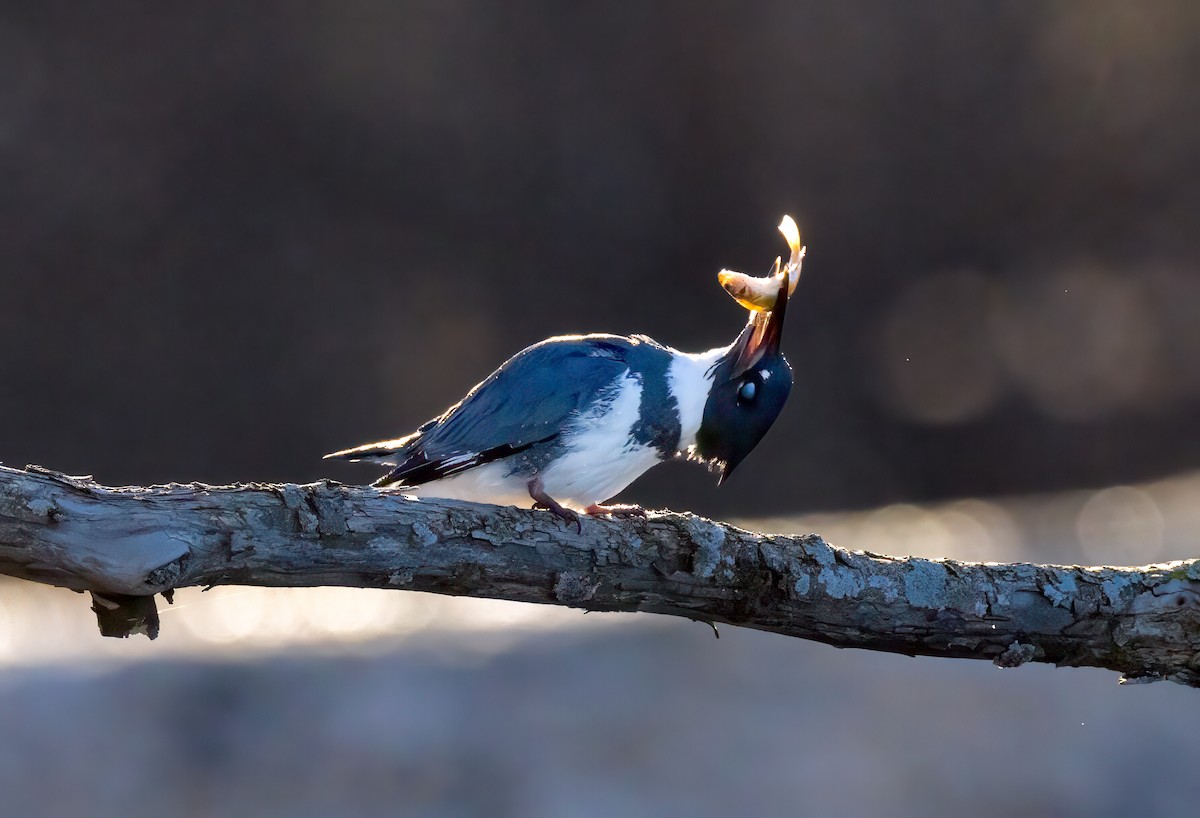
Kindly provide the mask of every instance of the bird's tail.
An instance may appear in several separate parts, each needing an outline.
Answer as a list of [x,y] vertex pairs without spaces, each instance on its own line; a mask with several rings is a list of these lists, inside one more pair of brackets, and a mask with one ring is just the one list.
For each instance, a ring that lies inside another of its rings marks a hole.
[[403,459],[403,454],[418,435],[410,435],[404,438],[367,444],[324,455],[324,459],[340,459],[355,462],[362,461],[379,463],[387,465],[397,465],[399,460]]

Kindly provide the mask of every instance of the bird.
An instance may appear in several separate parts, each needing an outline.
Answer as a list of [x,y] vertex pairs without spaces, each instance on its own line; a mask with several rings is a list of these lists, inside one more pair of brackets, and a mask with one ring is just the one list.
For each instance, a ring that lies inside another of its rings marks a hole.
[[646,516],[638,505],[604,505],[650,468],[677,457],[699,462],[717,472],[722,485],[774,424],[794,385],[791,368],[779,347],[789,293],[785,276],[771,309],[753,313],[733,343],[701,353],[684,353],[641,335],[592,334],[556,336],[534,344],[514,355],[452,406],[404,437],[357,446],[328,454],[325,458],[369,462],[392,467],[372,485],[419,497],[457,499],[501,505],[527,505],[551,512],[582,530],[581,515]]

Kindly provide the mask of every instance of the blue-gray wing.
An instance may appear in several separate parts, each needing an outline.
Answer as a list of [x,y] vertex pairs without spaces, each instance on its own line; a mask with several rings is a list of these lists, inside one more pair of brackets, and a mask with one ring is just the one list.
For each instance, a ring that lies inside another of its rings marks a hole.
[[644,341],[609,335],[553,338],[531,346],[511,358],[440,417],[422,427],[407,445],[399,465],[374,485],[399,485],[415,486],[525,451],[537,445],[555,440],[575,416],[603,396],[629,366],[630,352]]

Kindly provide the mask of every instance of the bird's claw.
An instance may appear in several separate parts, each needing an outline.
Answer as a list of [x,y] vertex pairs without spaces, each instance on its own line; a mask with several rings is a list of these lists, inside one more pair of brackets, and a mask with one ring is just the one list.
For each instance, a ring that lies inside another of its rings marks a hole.
[[582,533],[582,524],[580,515],[576,512],[563,506],[552,500],[543,501],[539,500],[534,502],[532,508],[536,510],[544,510],[549,511],[561,519],[565,521],[568,525],[572,523],[576,525],[578,533]]
[[535,478],[528,483],[528,489],[530,496],[534,501],[532,508],[550,511],[568,524],[573,522],[576,526],[578,533],[582,534],[582,524],[580,515],[576,512],[563,506],[547,494],[539,478]]

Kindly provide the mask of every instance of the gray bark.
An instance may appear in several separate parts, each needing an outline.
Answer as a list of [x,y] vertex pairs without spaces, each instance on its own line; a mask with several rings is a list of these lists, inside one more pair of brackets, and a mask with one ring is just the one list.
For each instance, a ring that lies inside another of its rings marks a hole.
[[333,483],[213,486],[197,484],[115,489],[33,467],[22,471],[0,467],[0,573],[91,593],[105,635],[156,634],[158,625],[152,597],[180,587],[220,585],[380,587],[571,606],[596,611],[645,611],[760,629],[836,645],[917,655],[987,659],[1007,668],[1031,661],[1114,669],[1130,680],[1165,679],[1200,687],[1200,559],[1131,568],[971,563],[885,556],[833,547],[816,535],[788,537],[757,534],[688,514],[651,512],[646,519],[584,519],[581,531],[546,512],[442,500],[414,500],[393,492]]

